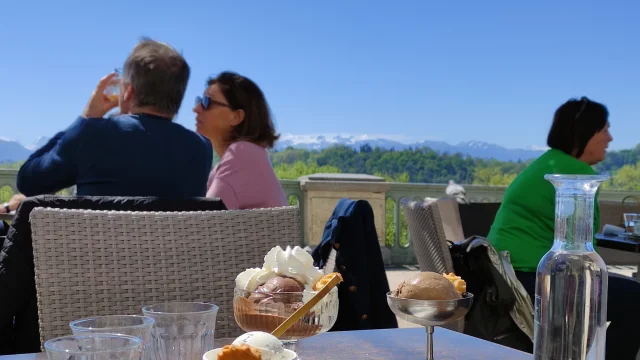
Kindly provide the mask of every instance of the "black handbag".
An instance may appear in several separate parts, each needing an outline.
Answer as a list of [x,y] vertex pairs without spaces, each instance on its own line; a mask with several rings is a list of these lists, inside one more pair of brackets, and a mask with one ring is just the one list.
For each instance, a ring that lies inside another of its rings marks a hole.
[[492,263],[485,246],[478,246],[470,248],[468,244],[479,237],[471,237],[460,243],[450,243],[449,247],[456,275],[461,276],[467,284],[467,291],[475,295],[472,307],[465,317],[465,334],[529,353],[533,353],[533,345],[530,339],[517,325],[510,316],[510,310],[515,306],[516,298],[512,289]]

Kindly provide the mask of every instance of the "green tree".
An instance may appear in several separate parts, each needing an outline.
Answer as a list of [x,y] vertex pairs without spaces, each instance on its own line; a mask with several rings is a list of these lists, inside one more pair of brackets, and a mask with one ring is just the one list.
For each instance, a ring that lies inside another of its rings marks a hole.
[[491,166],[489,167],[480,167],[475,169],[474,173],[474,177],[473,184],[478,185],[504,186],[508,186],[515,178],[518,175],[515,173],[504,173],[504,170],[498,167]]
[[20,167],[24,162],[25,161],[20,161],[18,162],[0,162],[0,169],[19,169]]
[[611,177],[610,181],[604,183],[603,186],[604,189],[615,189],[622,190],[635,191],[640,190],[640,163],[630,165],[625,165],[616,171],[614,176]]
[[288,179],[293,180],[297,179],[302,176],[309,175],[317,173],[338,173],[341,171],[337,168],[329,165],[321,166],[315,163],[305,163],[301,161],[298,161],[291,165],[284,163],[275,165],[274,170],[276,174],[279,179]]
[[6,186],[4,186],[0,188],[0,203],[4,203],[9,201],[11,198],[13,194],[13,193],[10,187]]
[[[385,202],[385,245],[388,247],[392,247],[395,242],[395,201],[391,198],[387,198]],[[405,212],[399,211],[400,222],[399,227],[400,232],[399,237],[399,242],[401,246],[407,246],[409,242],[408,227],[404,213]],[[409,174],[405,172],[395,176],[377,173],[375,175],[383,178],[389,182],[409,182]]]

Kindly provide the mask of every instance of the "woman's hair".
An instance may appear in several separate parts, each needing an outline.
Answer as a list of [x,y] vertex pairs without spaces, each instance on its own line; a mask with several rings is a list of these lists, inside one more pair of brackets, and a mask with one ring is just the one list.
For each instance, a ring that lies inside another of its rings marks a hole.
[[551,148],[559,150],[576,157],[580,157],[583,153],[588,142],[595,134],[604,129],[608,122],[608,118],[609,114],[607,108],[603,105],[588,99],[586,96],[579,99],[570,99],[558,108],[555,113],[552,125],[547,138],[547,145]]
[[209,86],[216,84],[219,88],[233,110],[243,110],[245,114],[243,121],[232,129],[230,136],[226,140],[230,142],[241,141],[247,141],[268,148],[272,148],[279,137],[274,126],[271,113],[265,97],[262,91],[253,81],[248,78],[233,72],[222,72],[214,78],[210,78],[206,84]]

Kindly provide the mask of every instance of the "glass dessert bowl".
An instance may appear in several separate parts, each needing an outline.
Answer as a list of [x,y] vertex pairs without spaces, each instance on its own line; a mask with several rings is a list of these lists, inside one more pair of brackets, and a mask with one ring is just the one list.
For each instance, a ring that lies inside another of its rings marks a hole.
[[[318,292],[309,289],[299,292],[274,292],[252,291],[236,288],[234,292],[234,298],[233,302],[235,319],[240,328],[246,332],[259,331],[270,333],[273,331],[306,302]],[[332,328],[336,321],[339,307],[338,292],[336,287],[307,313],[282,335],[278,338],[284,342],[292,342],[326,332]]]

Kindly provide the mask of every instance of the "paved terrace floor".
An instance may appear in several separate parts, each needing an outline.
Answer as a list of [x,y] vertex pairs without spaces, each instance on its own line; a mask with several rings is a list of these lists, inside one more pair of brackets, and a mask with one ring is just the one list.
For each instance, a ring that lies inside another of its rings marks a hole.
[[[402,281],[410,277],[415,272],[419,271],[419,266],[402,266],[400,267],[386,268],[386,272],[389,283],[391,289],[395,289]],[[609,272],[631,277],[634,272],[638,271],[636,266],[608,266]],[[398,319],[399,327],[403,328],[420,327],[420,326]]]

